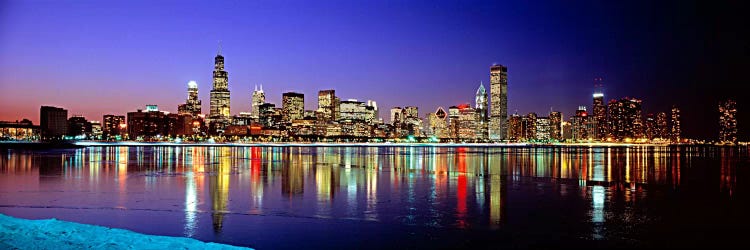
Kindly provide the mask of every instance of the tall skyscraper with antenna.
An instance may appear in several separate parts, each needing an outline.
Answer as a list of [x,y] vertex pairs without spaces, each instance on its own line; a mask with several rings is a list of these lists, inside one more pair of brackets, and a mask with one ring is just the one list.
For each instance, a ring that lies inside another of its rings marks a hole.
[[219,44],[218,52],[215,58],[215,64],[213,74],[213,88],[210,92],[210,106],[209,121],[213,124],[212,127],[219,131],[223,131],[223,129],[229,122],[231,118],[230,111],[230,92],[228,88],[228,74],[224,66],[224,58],[221,54],[221,44]]
[[594,118],[595,126],[594,126],[596,138],[600,140],[604,140],[608,135],[607,108],[604,100],[603,85],[603,81],[601,77],[594,78],[594,83],[593,104],[592,109]]

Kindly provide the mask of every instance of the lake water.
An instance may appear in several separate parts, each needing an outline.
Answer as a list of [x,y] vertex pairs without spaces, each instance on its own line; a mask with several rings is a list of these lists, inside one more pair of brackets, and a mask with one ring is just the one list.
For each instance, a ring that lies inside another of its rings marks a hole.
[[748,153],[745,147],[314,147],[99,147],[38,151],[0,150],[0,213],[30,219],[51,218],[126,229],[149,234],[192,237],[201,240],[266,249],[330,248],[359,249],[403,248],[598,247],[674,247],[719,246],[740,243],[750,219]]

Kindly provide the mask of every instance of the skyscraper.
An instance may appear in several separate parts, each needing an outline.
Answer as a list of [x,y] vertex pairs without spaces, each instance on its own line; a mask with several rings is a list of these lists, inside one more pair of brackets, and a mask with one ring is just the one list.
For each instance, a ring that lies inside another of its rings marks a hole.
[[642,115],[641,100],[633,98],[623,98],[619,100],[611,100],[608,105],[609,131],[610,136],[618,140],[629,138],[634,139],[642,136]]
[[66,134],[67,130],[67,110],[62,108],[47,106],[42,106],[40,109],[40,127],[42,134],[42,138],[51,139],[59,139]]
[[590,137],[588,135],[590,134],[588,130],[589,126],[590,118],[587,111],[585,106],[579,106],[576,112],[574,117],[571,117],[572,138],[574,141],[579,140],[586,140]]
[[656,118],[654,114],[650,113],[646,115],[646,116],[644,124],[645,126],[645,134],[646,138],[650,139],[658,138],[658,130]]
[[563,120],[562,113],[557,111],[553,111],[549,113],[550,123],[550,139],[561,141],[562,139],[562,124]]
[[719,111],[720,115],[719,119],[720,131],[720,136],[719,140],[724,143],[734,143],[737,141],[737,137],[736,102],[730,99],[719,103]]
[[265,103],[265,94],[261,85],[259,89],[256,85],[252,94],[252,98],[251,103],[252,106],[251,117],[255,119],[259,119],[260,115],[260,106]]
[[522,118],[522,128],[523,138],[527,140],[536,140],[537,138],[537,128],[536,126],[537,122],[537,118],[538,118],[536,113],[531,112]]
[[522,140],[524,137],[523,132],[523,128],[522,119],[520,115],[516,114],[513,114],[509,117],[508,122],[508,139],[515,140]]
[[507,127],[506,123],[507,121],[507,68],[501,65],[493,65],[490,69],[490,113],[489,136],[491,140],[499,140],[506,139]]
[[390,117],[391,123],[392,125],[396,125],[403,122],[402,119],[402,113],[403,111],[401,107],[393,107],[392,109],[391,107]]
[[336,120],[337,106],[341,105],[336,105],[336,101],[335,90],[323,90],[319,91],[318,96],[318,111],[321,116],[323,121],[329,122],[335,120]]
[[437,136],[435,137],[439,138],[444,138],[448,137],[446,120],[447,114],[442,107],[438,107],[438,108],[435,112],[428,115],[428,124],[431,135]]
[[659,112],[656,117],[656,132],[657,136],[656,137],[663,139],[668,139],[669,137],[668,127],[667,122],[667,116],[665,112]]
[[547,141],[551,139],[551,122],[550,118],[546,117],[537,117],[536,122],[536,139],[539,140]]
[[598,77],[599,78],[595,78],[595,91],[593,94],[593,119],[595,123],[595,134],[597,139],[602,140],[607,137],[607,116],[606,107],[604,101],[602,78]]
[[680,114],[680,110],[675,106],[673,106],[671,112],[671,120],[672,124],[671,131],[672,140],[675,142],[679,142],[681,138],[681,129]]
[[304,116],[304,94],[293,92],[287,92],[282,94],[282,120],[285,122],[291,122],[295,120],[302,119]]
[[459,125],[460,109],[458,106],[450,106],[448,111],[448,115],[449,137],[452,138],[458,138],[459,129]]
[[403,111],[403,116],[404,120],[411,119],[419,119],[418,114],[418,107],[414,106],[406,106]]
[[488,120],[488,97],[485,89],[482,82],[480,82],[480,85],[476,92],[475,99],[475,110],[478,116],[477,127],[478,133],[478,137],[481,139],[487,138]]
[[198,84],[194,81],[190,81],[188,84],[188,97],[185,103],[178,106],[178,114],[189,114],[193,116],[197,116],[201,114],[201,102],[198,98]]
[[213,88],[210,92],[210,109],[209,118],[212,123],[220,123],[224,125],[218,127],[224,128],[222,126],[228,124],[231,117],[230,114],[230,92],[228,88],[228,74],[224,66],[224,58],[221,54],[220,47],[215,60],[215,65],[213,73]]

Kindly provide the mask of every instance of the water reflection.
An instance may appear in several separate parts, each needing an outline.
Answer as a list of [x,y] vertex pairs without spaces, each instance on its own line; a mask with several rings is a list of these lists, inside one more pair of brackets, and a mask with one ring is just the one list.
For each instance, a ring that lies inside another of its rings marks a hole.
[[680,190],[695,161],[704,166],[718,165],[708,184],[727,196],[737,196],[738,166],[747,156],[746,148],[668,147],[591,148],[587,147],[511,148],[431,147],[91,147],[68,151],[40,152],[10,151],[0,158],[0,186],[3,190],[1,205],[114,208],[121,209],[150,209],[179,212],[183,221],[183,234],[192,237],[205,229],[200,220],[202,213],[210,214],[212,232],[222,234],[227,213],[373,221],[404,225],[461,228],[499,228],[523,211],[508,214],[511,204],[538,204],[537,196],[555,199],[577,199],[586,201],[585,211],[570,211],[585,214],[592,225],[590,233],[593,238],[607,237],[606,225],[612,219],[607,215],[617,201],[629,207],[659,190]]

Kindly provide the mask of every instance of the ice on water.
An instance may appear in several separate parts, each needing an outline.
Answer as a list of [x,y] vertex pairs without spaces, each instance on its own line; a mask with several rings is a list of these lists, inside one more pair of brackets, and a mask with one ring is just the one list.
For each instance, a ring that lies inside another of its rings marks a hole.
[[208,243],[189,238],[148,235],[138,233],[127,230],[62,221],[54,219],[36,220],[29,220],[16,218],[0,214],[0,249],[86,249],[90,248],[97,249],[250,249],[228,245],[215,243]]

